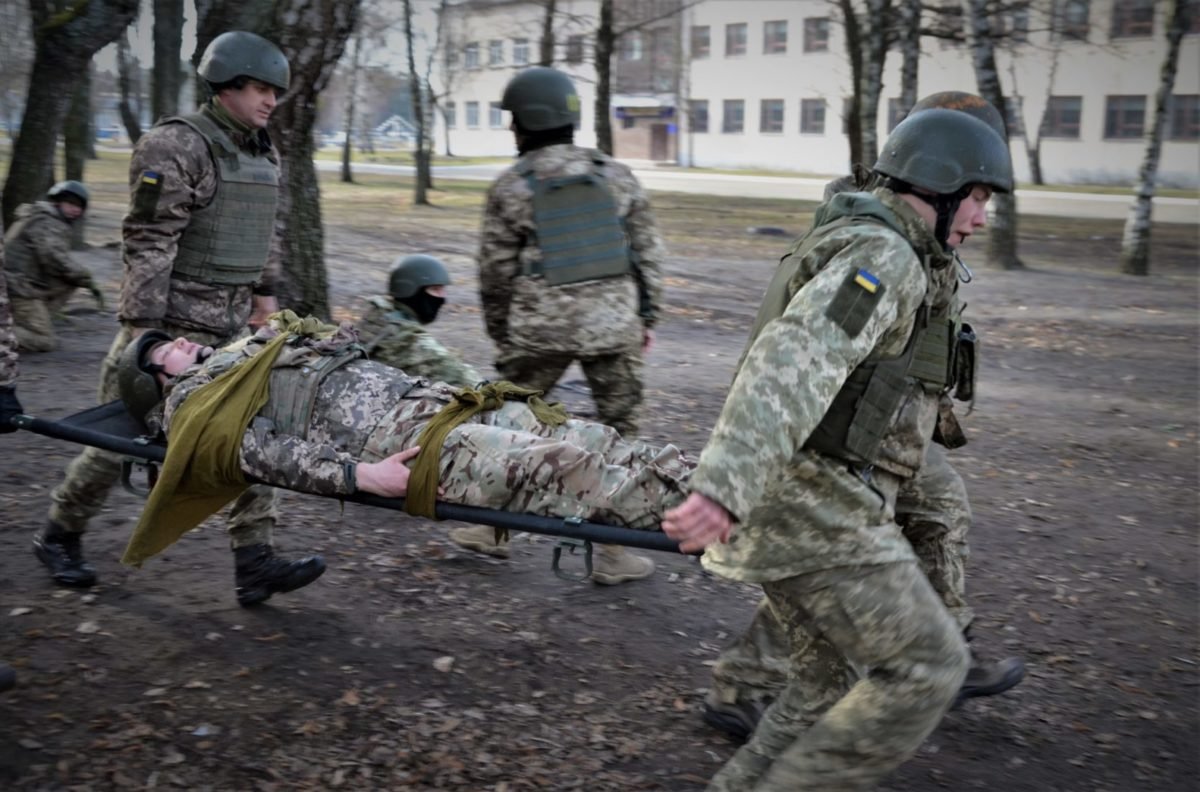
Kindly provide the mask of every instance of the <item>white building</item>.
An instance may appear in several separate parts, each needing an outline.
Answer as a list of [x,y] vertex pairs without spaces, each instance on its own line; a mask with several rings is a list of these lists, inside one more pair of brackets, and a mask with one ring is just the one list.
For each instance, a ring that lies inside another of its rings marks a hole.
[[[684,9],[678,107],[691,108],[669,128],[680,165],[839,174],[848,171],[849,148],[842,121],[843,107],[852,90],[842,27],[827,0],[706,0]],[[1029,30],[1026,41],[996,51],[1005,95],[1017,98],[1019,124],[1010,124],[1018,179],[1029,180],[1024,127],[1035,131],[1049,105],[1040,145],[1044,178],[1051,183],[1132,183],[1144,153],[1143,129],[1151,121],[1164,51],[1167,3],[1153,0],[1060,0],[1069,29],[1052,37],[1042,21],[1017,13],[1001,21],[1012,28]],[[468,67],[460,70],[452,91],[457,118],[449,133],[455,154],[507,154],[513,151],[507,116],[497,110],[504,84],[519,67],[535,60],[544,12],[542,3],[516,0],[466,0],[451,11],[461,28],[461,56]],[[1189,34],[1184,37],[1159,170],[1160,185],[1200,185],[1200,13],[1195,13]],[[569,30],[557,30],[556,64],[576,77],[585,111],[578,143],[593,145],[594,66],[591,61],[597,0],[559,0],[569,16]],[[923,38],[918,96],[944,90],[977,91],[969,47]],[[900,55],[889,53],[880,105],[879,132],[882,139],[893,125],[899,90]],[[618,45],[615,61],[639,49]],[[524,40],[527,57],[516,55]]]

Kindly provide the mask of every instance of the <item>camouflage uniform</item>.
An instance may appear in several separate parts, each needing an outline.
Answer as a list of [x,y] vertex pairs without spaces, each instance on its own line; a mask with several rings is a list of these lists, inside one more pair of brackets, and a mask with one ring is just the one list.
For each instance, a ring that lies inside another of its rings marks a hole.
[[15,334],[23,352],[48,352],[58,347],[51,318],[60,312],[76,288],[92,288],[93,278],[89,271],[71,259],[69,244],[71,223],[64,219],[55,203],[41,201],[18,207],[15,221],[5,236],[8,247],[9,286]]
[[[665,253],[644,192],[629,168],[598,152],[566,143],[532,150],[495,180],[488,193],[479,257],[481,302],[488,334],[497,345],[496,367],[503,379],[548,392],[572,362],[578,360],[593,391],[599,420],[628,436],[636,436],[636,411],[642,399],[642,329],[653,327],[661,307],[661,264]],[[583,281],[549,288],[538,278],[522,274],[543,255],[532,239],[536,237],[531,188],[519,170],[529,165],[538,180],[592,173],[598,156],[607,186],[613,195],[637,266],[632,276]]]
[[0,387],[15,386],[18,372],[17,342],[12,327],[12,316],[8,298],[4,269],[3,243],[0,239]]
[[910,755],[937,724],[963,682],[969,661],[961,633],[920,569],[917,556],[895,520],[899,491],[921,465],[937,416],[938,395],[910,384],[873,467],[857,466],[808,446],[850,373],[863,363],[903,355],[924,304],[937,314],[949,311],[957,285],[956,269],[918,213],[889,191],[881,188],[873,193],[894,216],[904,233],[881,224],[860,222],[832,230],[801,257],[791,282],[773,284],[767,301],[783,298],[781,314],[759,326],[691,482],[691,488],[722,504],[740,523],[728,544],[710,545],[702,561],[709,570],[733,579],[761,584],[792,646],[788,684],[764,715],[751,739],[712,780],[711,790],[867,790]]
[[[524,402],[507,402],[502,408],[482,413],[451,431],[440,453],[440,484],[445,491],[439,500],[493,509],[585,519],[656,531],[665,509],[682,501],[684,483],[694,463],[672,446],[658,448],[623,440],[614,430],[601,424],[571,420],[556,428],[541,423]],[[306,346],[287,346],[275,360],[269,402],[246,430],[241,447],[241,467],[247,475],[315,494],[341,495],[353,492],[353,466],[357,461],[375,462],[414,445],[428,421],[453,399],[454,387],[409,376],[402,371],[374,361],[352,360],[329,371],[317,387],[312,406],[292,407],[288,415],[311,414],[301,436],[281,429],[277,411],[288,396],[287,389],[275,386],[283,369],[303,366],[313,370],[319,353]],[[161,420],[169,439],[173,413],[194,390],[260,351],[268,330],[251,339],[231,345],[180,375],[168,389]]]
[[424,329],[411,309],[401,304],[395,304],[390,296],[380,295],[368,298],[368,309],[356,326],[365,350],[371,359],[402,370],[409,374],[457,386],[473,386],[484,380],[476,370],[462,361]]
[[[215,202],[219,180],[211,148],[200,134],[184,123],[162,122],[144,135],[135,147],[130,164],[131,207],[123,222],[124,273],[118,315],[121,326],[101,366],[98,400],[103,403],[119,398],[116,363],[137,330],[158,328],[173,336],[185,335],[198,343],[216,346],[245,334],[254,294],[270,294],[280,271],[278,239],[274,239],[259,283],[236,286],[217,285],[171,276],[180,241],[194,213]],[[50,521],[66,532],[83,532],[89,519],[99,511],[120,474],[120,457],[89,447],[69,464],[64,481],[51,493]],[[272,529],[277,517],[275,489],[261,486],[248,489],[233,505],[229,514],[229,531],[233,548],[271,543]],[[279,163],[274,149],[263,150],[264,138],[239,128],[211,103],[201,111],[216,122],[242,151]],[[155,184],[149,185],[146,174],[155,174]]]

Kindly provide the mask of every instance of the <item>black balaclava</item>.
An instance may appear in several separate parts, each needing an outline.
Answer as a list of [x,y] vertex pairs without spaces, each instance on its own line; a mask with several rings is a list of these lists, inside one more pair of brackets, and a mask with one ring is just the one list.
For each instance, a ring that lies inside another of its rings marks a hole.
[[567,125],[547,130],[541,130],[533,131],[524,129],[516,122],[518,153],[523,155],[531,151],[552,145],[573,143],[574,135],[574,125]]
[[422,324],[431,324],[436,318],[440,309],[445,302],[444,298],[429,294],[425,288],[421,288],[412,296],[405,298],[396,298],[396,301],[408,307],[416,314],[418,321]]

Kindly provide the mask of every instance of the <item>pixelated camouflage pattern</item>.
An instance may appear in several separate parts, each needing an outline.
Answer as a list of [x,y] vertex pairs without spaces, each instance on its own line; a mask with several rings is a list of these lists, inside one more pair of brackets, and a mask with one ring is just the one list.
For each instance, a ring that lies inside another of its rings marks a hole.
[[[223,339],[235,336],[244,326],[251,313],[253,293],[271,294],[281,272],[281,242],[276,232],[260,283],[244,286],[220,286],[170,277],[179,242],[193,211],[211,204],[217,191],[217,170],[205,139],[193,129],[182,122],[156,125],[137,141],[130,164],[131,206],[123,221],[124,274],[117,318],[138,327],[176,327],[210,334]],[[161,188],[151,217],[143,217],[137,209],[142,174],[149,171],[157,174]],[[242,141],[244,136],[231,132],[233,140]],[[277,160],[277,154],[264,154]]]
[[367,310],[356,324],[356,328],[369,357],[386,365],[404,370],[408,374],[460,386],[475,385],[484,379],[477,371],[444,346],[420,324],[414,312],[402,304],[394,305],[391,296],[378,295],[368,298]]
[[70,253],[70,239],[71,223],[64,219],[54,203],[41,201],[18,207],[15,221],[4,236],[8,252],[8,279],[10,298],[45,301],[63,301],[77,288],[89,286],[94,282],[90,271],[73,260]]
[[[643,327],[652,327],[660,313],[664,251],[645,193],[629,169],[603,154],[567,143],[533,150],[497,178],[488,191],[482,227],[479,266],[481,303],[489,336],[496,342],[500,359],[515,352],[514,347],[530,352],[550,352],[588,356],[610,354],[637,347],[641,343]],[[602,158],[607,188],[612,192],[639,266],[631,276],[579,282],[551,288],[542,279],[521,274],[542,257],[536,245],[531,188],[517,169],[531,163],[538,179],[589,173],[595,169],[594,157]]]
[[[656,531],[664,511],[682,500],[686,480],[694,463],[672,446],[660,448],[625,441],[609,426],[571,420],[556,428],[541,424],[523,402],[510,402],[500,409],[481,414],[451,432],[442,450],[440,482],[446,502],[534,514],[581,518]],[[257,417],[247,429],[242,444],[242,468],[247,475],[315,494],[336,495],[350,493],[349,471],[357,461],[377,461],[413,445],[428,421],[452,399],[454,387],[408,376],[404,371],[360,358],[333,370],[318,387],[307,438],[277,434],[268,419]],[[172,414],[191,392],[263,348],[261,331],[254,339],[228,347],[180,375],[167,394],[164,418],[168,439]],[[276,359],[275,367],[303,365],[313,352],[295,348]]]
[[4,256],[3,241],[0,239],[0,387],[11,386],[15,384],[18,374],[18,364],[17,343],[12,327],[12,320],[4,269]]
[[[915,563],[900,562],[815,573],[763,584],[764,590],[789,639],[804,651],[792,658],[788,683],[762,717],[751,738],[713,778],[708,792],[866,792],[913,754],[938,723],[954,699],[966,675],[969,659],[960,631]],[[863,676],[857,669],[871,669]]]
[[52,319],[62,311],[71,296],[68,292],[46,300],[29,300],[16,297],[11,298],[11,306],[13,329],[21,352],[32,353],[48,352],[57,348],[58,342]]
[[[897,356],[904,350],[922,302],[928,297],[935,311],[947,310],[957,285],[955,270],[919,214],[889,191],[880,188],[874,193],[898,218],[906,235],[874,223],[855,224],[832,231],[808,252],[787,292],[792,295],[782,316],[766,325],[746,353],[691,485],[729,510],[741,522],[730,544],[711,546],[702,559],[708,569],[728,577],[749,582],[779,580],[823,569],[914,560],[913,549],[892,523],[891,509],[881,508],[877,484],[850,471],[847,465],[803,448],[850,372],[864,361]],[[884,440],[882,456],[917,470],[932,434],[938,399],[915,384]],[[852,338],[824,310],[844,282],[861,268],[867,270],[885,287],[861,333]],[[929,284],[918,251],[929,263],[934,282]]]

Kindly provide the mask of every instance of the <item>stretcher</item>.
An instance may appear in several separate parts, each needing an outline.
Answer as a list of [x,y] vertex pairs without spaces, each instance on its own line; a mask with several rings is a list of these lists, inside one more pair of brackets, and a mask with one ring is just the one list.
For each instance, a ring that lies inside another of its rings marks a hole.
[[[435,508],[436,518],[488,525],[496,528],[558,537],[560,541],[554,549],[552,563],[555,574],[565,579],[582,580],[591,575],[593,543],[597,543],[679,553],[679,544],[662,533],[589,522],[574,518],[556,518],[438,502]],[[150,487],[137,487],[133,480],[139,469],[144,470],[149,486],[156,480],[158,467],[165,460],[167,447],[160,439],[147,436],[139,423],[128,413],[120,399],[56,420],[44,419],[29,415],[19,415],[12,420],[18,428],[48,437],[103,449],[122,456],[122,485],[131,492],[145,497]],[[350,496],[331,496],[338,499],[396,511],[405,511],[404,498],[387,498],[366,493],[357,493]],[[569,572],[562,567],[563,555],[582,556],[583,574]],[[302,493],[302,491],[276,484],[270,485]]]

